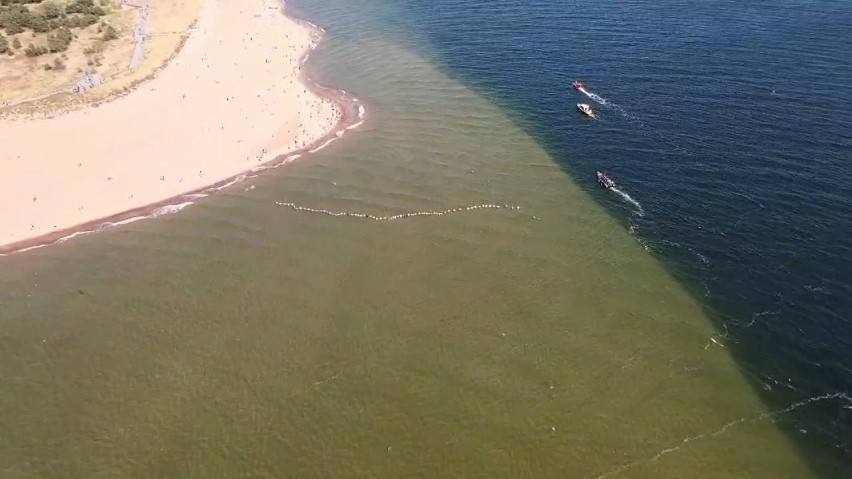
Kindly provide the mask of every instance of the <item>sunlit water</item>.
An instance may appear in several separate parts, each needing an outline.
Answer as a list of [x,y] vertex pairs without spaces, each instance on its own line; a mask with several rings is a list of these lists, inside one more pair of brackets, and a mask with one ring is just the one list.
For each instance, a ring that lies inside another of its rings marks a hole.
[[[327,37],[312,59],[317,78],[354,92],[369,108],[365,126],[327,149],[219,193],[177,213],[0,260],[0,473],[5,477],[727,477],[797,478],[843,474],[834,452],[819,441],[801,440],[783,427],[786,419],[820,405],[842,408],[850,400],[836,391],[770,402],[759,394],[705,307],[623,220],[638,217],[630,204],[617,216],[575,181],[522,122],[471,84],[448,75],[427,35],[404,29],[412,14],[397,3],[369,0],[355,10],[349,2],[329,0],[296,4],[297,11],[329,29]],[[647,194],[633,198],[647,206]]]

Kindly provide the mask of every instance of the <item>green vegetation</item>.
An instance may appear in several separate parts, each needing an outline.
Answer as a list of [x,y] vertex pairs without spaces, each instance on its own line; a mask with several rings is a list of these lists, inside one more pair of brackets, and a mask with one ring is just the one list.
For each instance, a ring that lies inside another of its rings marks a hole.
[[93,0],[76,0],[71,3],[65,8],[65,13],[70,14],[78,13],[89,14],[99,16],[103,16],[105,13],[104,9],[99,5],[95,5]]
[[117,38],[117,32],[115,28],[111,25],[107,25],[104,31],[102,39],[104,41],[109,41],[113,40]]
[[[102,33],[100,39],[105,42],[116,39],[118,35],[117,29],[100,20],[109,12],[104,8],[109,8],[114,3],[110,0],[76,0],[0,0],[0,53],[14,54],[14,50],[21,49],[21,42],[16,35],[32,31],[35,40],[23,50],[27,56],[34,57],[49,53],[65,52],[77,36],[71,31],[85,28],[100,22],[98,33]],[[54,69],[61,69],[54,65],[47,65]]]
[[58,57],[54,60],[53,64],[44,64],[43,66],[44,70],[65,70],[66,66],[62,60],[62,59]]
[[43,46],[35,46],[34,44],[30,43],[25,50],[26,55],[30,57],[34,57],[42,55],[48,53],[48,49]]
[[58,30],[55,34],[48,35],[47,40],[47,44],[48,50],[52,53],[64,51],[67,49],[74,37],[70,30],[64,27]]

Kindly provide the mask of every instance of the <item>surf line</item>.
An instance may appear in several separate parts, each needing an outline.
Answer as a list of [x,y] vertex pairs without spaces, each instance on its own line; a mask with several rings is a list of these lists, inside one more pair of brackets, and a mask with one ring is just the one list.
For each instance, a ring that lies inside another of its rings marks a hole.
[[381,222],[387,222],[415,217],[436,216],[441,216],[456,213],[468,212],[481,209],[488,210],[506,209],[509,210],[520,210],[520,206],[514,205],[484,204],[458,207],[450,209],[438,211],[426,211],[410,212],[387,216],[378,216],[365,213],[355,212],[337,212],[325,209],[312,208],[298,205],[294,203],[284,202],[278,201],[275,205],[286,207],[296,211],[325,215],[335,217],[350,217],[366,219]]

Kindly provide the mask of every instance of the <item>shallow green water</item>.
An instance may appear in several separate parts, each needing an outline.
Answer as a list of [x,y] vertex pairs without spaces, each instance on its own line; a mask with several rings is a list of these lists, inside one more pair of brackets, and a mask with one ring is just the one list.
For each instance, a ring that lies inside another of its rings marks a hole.
[[[713,344],[711,324],[691,298],[641,246],[574,185],[544,152],[499,110],[390,37],[357,24],[357,14],[332,5],[318,14],[336,25],[314,59],[321,78],[355,92],[368,106],[368,121],[361,129],[320,153],[228,189],[172,216],[135,223],[33,252],[0,259],[0,474],[4,477],[558,477],[808,477],[810,471],[772,421],[766,412],[724,349]],[[276,205],[276,200],[329,210],[387,214],[489,203],[519,205],[522,210],[485,210],[383,223],[293,211]]]

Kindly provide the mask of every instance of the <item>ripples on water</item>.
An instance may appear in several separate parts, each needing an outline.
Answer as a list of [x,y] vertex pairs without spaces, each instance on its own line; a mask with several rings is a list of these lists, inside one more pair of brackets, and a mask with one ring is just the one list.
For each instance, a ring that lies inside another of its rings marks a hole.
[[[850,435],[843,394],[848,368],[849,327],[842,315],[842,239],[814,234],[820,228],[843,226],[843,219],[829,213],[831,201],[848,198],[836,151],[811,130],[801,139],[775,132],[772,125],[796,122],[788,107],[807,103],[801,125],[837,114],[831,103],[804,102],[803,92],[778,80],[772,61],[747,55],[788,26],[792,3],[744,9],[733,2],[595,3],[421,0],[345,2],[299,1],[330,33],[313,58],[320,82],[344,86],[366,102],[369,120],[357,133],[321,152],[218,193],[177,214],[135,223],[3,261],[0,402],[12,435],[0,435],[0,468],[17,477],[91,476],[108,471],[137,477],[350,476],[518,477],[520,470],[534,477],[718,477],[730,470],[754,477],[807,477],[809,472],[776,427],[843,451]],[[435,212],[476,204],[521,205],[521,211],[477,211],[392,222],[337,217],[340,211],[390,218],[406,212]],[[569,83],[577,77],[608,101],[600,122],[579,121]],[[724,320],[714,331],[691,300],[636,243],[659,253],[692,293]],[[594,170],[607,169],[645,212],[594,185]],[[818,10],[843,12],[844,4],[826,3],[810,8],[801,25],[825,23]],[[805,153],[834,168],[837,177],[814,179]],[[514,123],[465,86],[474,85],[514,116]],[[772,106],[762,89],[770,83],[787,103]],[[767,394],[768,406],[755,399],[742,375]],[[465,85],[450,80],[411,49],[424,54]],[[598,206],[603,205],[635,236],[626,235]],[[815,68],[793,48],[789,58]],[[841,189],[828,194],[820,181]],[[742,74],[761,66],[763,75]]]
[[[852,175],[847,165],[852,127],[852,34],[852,6],[847,2],[739,2],[631,1],[521,2],[511,1],[467,2],[406,0],[412,28],[428,37],[429,49],[451,74],[486,92],[543,142],[573,178],[590,186],[595,169],[607,169],[648,211],[644,217],[631,216],[610,197],[598,195],[650,249],[660,253],[713,314],[745,371],[782,401],[827,393],[852,391],[852,318],[852,288],[848,279],[852,268]],[[826,443],[852,456],[852,411],[841,402],[824,402],[818,415],[797,417],[802,430],[816,431]],[[573,102],[582,99],[569,88],[573,79],[585,81],[601,111],[600,122],[581,122],[573,115]]]

